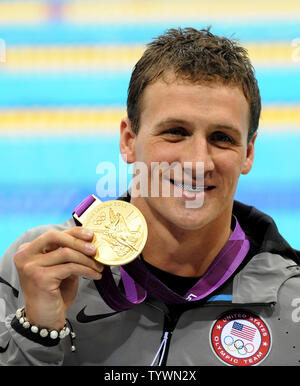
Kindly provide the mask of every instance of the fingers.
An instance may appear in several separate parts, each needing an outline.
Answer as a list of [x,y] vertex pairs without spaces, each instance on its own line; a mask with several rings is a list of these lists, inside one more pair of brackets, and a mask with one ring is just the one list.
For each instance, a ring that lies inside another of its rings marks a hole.
[[93,237],[91,237],[89,231],[80,227],[75,227],[77,228],[72,228],[67,231],[61,232],[56,230],[52,230],[42,235],[32,242],[30,246],[32,254],[45,253],[49,252],[61,247],[71,248],[87,255],[92,256],[96,254],[96,250],[90,242]]
[[102,274],[103,266],[101,269],[100,267],[96,269],[87,265],[79,264],[73,262],[71,263],[48,267],[49,271],[52,271],[52,276],[56,278],[58,280],[62,281],[70,277],[76,277],[83,276],[88,277],[94,280],[98,280],[102,278]]
[[80,227],[75,227],[64,231],[52,230],[40,236],[31,242],[21,245],[14,257],[14,261],[17,269],[25,301],[26,311],[30,320],[36,324],[55,329],[60,326],[64,322],[66,315],[66,311],[72,304],[77,294],[79,281],[78,280],[79,276],[85,276],[95,280],[101,279],[103,267],[101,263],[92,258],[96,253],[96,247],[91,243],[93,239],[93,232],[88,231]]
[[90,241],[92,240],[94,236],[94,232],[88,229],[81,227],[77,226],[68,229],[64,231],[63,232],[68,234],[72,236],[83,240]]
[[[85,266],[96,271],[100,274],[103,270],[103,265],[96,260],[91,258],[85,254],[73,249],[66,247],[64,247],[50,252],[45,255],[41,255],[36,259],[36,263],[37,263],[42,267],[46,267],[69,263]],[[93,246],[96,249],[97,248]]]
[[81,227],[74,227],[62,232],[56,230],[52,230],[42,235],[30,243],[26,243],[20,246],[16,255],[15,256],[15,262],[18,268],[23,267],[26,262],[40,267],[48,267],[66,264],[71,268],[70,264],[73,264],[77,266],[77,271],[88,268],[88,274],[82,272],[81,275],[91,276],[91,273],[99,278],[99,273],[103,272],[103,265],[96,260],[91,258],[96,255],[97,250],[96,246],[91,243],[94,235],[93,232]]

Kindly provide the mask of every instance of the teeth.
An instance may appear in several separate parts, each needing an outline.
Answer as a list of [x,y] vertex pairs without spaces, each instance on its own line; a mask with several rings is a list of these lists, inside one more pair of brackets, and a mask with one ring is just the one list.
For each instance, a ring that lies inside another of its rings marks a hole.
[[193,187],[193,186],[188,184],[184,184],[173,181],[174,185],[175,185],[179,187],[184,190],[186,190],[192,192],[200,192],[207,189],[207,187],[203,186],[199,186]]

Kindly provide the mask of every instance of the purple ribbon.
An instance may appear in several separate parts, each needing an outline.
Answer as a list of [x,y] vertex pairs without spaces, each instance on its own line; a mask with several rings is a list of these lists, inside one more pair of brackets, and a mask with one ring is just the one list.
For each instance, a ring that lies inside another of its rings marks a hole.
[[79,204],[74,211],[73,214],[76,213],[79,218],[87,209],[95,200],[96,199],[92,196],[94,195],[90,195]]
[[[94,281],[97,289],[99,293],[109,307],[117,311],[122,311],[130,308],[136,304],[142,303],[148,294],[168,304],[182,304],[191,301],[196,301],[206,297],[222,285],[235,271],[246,256],[250,247],[250,243],[235,217],[235,228],[227,242],[205,273],[189,291],[183,297],[170,289],[148,270],[139,257],[130,263],[120,267],[121,274],[125,292],[124,296],[116,284],[109,266],[104,266],[102,279]],[[93,196],[89,196],[73,211],[79,216],[96,200]]]
[[246,237],[237,220],[235,228],[230,238],[205,273],[189,291],[183,297],[170,289],[151,273],[143,263],[140,257],[128,264],[120,267],[121,274],[125,292],[125,297],[117,287],[111,273],[110,267],[105,266],[102,279],[95,282],[98,292],[109,306],[117,311],[122,311],[142,302],[146,299],[147,293],[160,300],[168,304],[182,304],[191,301],[201,300],[218,288],[234,273],[245,257],[250,247],[250,244]]

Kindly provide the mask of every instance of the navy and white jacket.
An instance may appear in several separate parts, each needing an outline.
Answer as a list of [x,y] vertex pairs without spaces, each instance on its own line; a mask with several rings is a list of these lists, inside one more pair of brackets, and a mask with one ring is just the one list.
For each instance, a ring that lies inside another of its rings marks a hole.
[[[141,304],[136,305],[129,310],[118,312],[109,308],[99,295],[94,283],[91,279],[81,278],[77,297],[66,314],[76,335],[75,343],[76,351],[72,352],[70,339],[66,338],[54,346],[48,347],[22,336],[12,324],[16,310],[24,305],[24,301],[13,259],[19,245],[32,240],[50,229],[64,230],[75,225],[72,218],[59,225],[41,226],[26,232],[7,250],[0,262],[0,365],[77,366],[91,365],[110,366],[217,366],[231,365],[238,366],[260,365],[265,366],[280,365],[300,366],[300,253],[289,246],[279,233],[272,219],[254,208],[235,201],[233,211],[250,242],[250,249],[244,261],[232,277],[213,293],[203,300],[182,305],[168,306],[153,298],[149,297]],[[118,268],[114,268],[113,273],[117,284],[121,278]]]

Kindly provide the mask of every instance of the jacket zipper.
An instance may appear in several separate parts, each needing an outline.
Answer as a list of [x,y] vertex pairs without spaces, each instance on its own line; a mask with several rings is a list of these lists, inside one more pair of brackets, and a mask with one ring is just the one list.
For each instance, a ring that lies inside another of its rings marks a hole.
[[157,352],[151,364],[151,366],[166,366],[171,338],[172,338],[172,334],[181,315],[184,311],[179,312],[174,315],[171,315],[171,312],[165,313],[164,316],[164,321],[163,334],[161,339],[161,343]]
[[151,366],[155,366],[155,364],[158,360],[157,366],[162,366],[162,363],[165,357],[166,349],[167,346],[169,341],[169,337],[171,334],[171,333],[167,331],[165,332],[164,333],[163,338],[161,342],[161,344],[151,364]]

